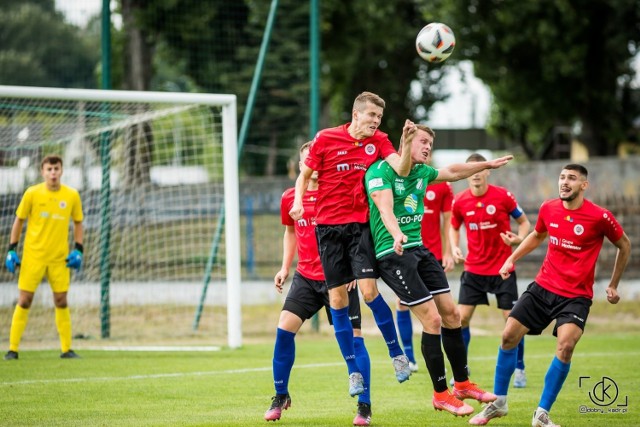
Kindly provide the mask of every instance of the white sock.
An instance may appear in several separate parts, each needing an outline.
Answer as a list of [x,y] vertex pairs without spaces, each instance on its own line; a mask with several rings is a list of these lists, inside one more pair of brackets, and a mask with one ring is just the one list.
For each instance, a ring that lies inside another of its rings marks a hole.
[[506,405],[507,401],[507,396],[505,395],[499,395],[495,401],[493,402],[495,406],[502,407]]

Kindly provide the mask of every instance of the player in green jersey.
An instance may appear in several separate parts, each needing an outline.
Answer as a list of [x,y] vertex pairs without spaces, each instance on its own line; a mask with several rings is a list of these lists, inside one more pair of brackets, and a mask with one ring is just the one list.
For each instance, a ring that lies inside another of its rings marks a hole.
[[[378,161],[369,168],[365,177],[365,184],[369,197],[371,231],[373,236],[379,271],[383,279],[401,300],[420,321],[423,327],[421,350],[434,387],[433,405],[436,410],[445,410],[457,416],[470,415],[474,408],[464,403],[462,399],[471,398],[485,403],[495,400],[496,396],[481,389],[469,380],[467,372],[467,358],[461,331],[460,315],[453,300],[444,270],[430,251],[424,247],[421,235],[421,222],[424,211],[424,197],[427,185],[432,182],[455,181],[463,179],[485,169],[496,169],[506,164],[514,157],[506,156],[490,161],[449,165],[443,168],[436,169],[428,165],[433,147],[434,133],[428,126],[417,125],[411,148],[412,169],[408,177],[401,177],[384,161]],[[455,383],[451,394],[446,380],[443,347],[452,366]],[[437,234],[441,230],[432,230]]]

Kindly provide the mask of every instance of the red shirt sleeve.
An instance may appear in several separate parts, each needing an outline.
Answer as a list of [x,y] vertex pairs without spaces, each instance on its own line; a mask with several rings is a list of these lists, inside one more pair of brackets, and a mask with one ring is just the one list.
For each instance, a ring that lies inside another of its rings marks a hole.
[[294,226],[294,221],[289,214],[289,210],[290,211],[293,204],[295,193],[295,189],[291,188],[286,190],[283,194],[281,198],[281,208],[280,206],[281,214],[281,221],[283,225],[288,226]]
[[323,143],[322,132],[318,132],[315,137],[309,149],[308,155],[304,163],[310,168],[315,171],[319,170],[322,163],[322,151]]

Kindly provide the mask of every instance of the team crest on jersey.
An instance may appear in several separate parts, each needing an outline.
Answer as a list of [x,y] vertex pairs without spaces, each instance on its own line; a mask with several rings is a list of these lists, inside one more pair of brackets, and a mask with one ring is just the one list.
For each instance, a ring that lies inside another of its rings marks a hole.
[[417,209],[418,203],[418,199],[416,195],[414,194],[410,194],[405,198],[404,202],[404,206],[407,212],[411,214],[415,213]]
[[67,206],[67,205],[66,201],[61,201],[59,202],[59,206],[61,209],[65,209]]
[[434,191],[430,190],[429,189],[426,193],[426,199],[430,201],[436,200],[435,199],[436,196]]
[[491,215],[495,214],[496,212],[496,207],[493,205],[488,205],[486,208],[486,212]]
[[374,145],[372,144],[367,144],[365,147],[365,153],[369,155],[373,155],[375,153],[376,149]]
[[417,190],[421,190],[423,187],[423,183],[424,185],[423,181],[425,181],[421,178],[417,181],[416,186],[416,188]]
[[573,230],[576,235],[582,235],[584,232],[584,228],[582,225],[578,224],[576,225],[575,225]]
[[404,192],[405,190],[405,188],[403,180],[396,180],[395,183],[395,192],[399,194]]

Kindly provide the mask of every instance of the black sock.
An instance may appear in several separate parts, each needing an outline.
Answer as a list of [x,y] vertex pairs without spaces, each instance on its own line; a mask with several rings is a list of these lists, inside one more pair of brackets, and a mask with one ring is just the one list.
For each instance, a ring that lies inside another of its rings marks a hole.
[[423,332],[422,334],[421,347],[422,353],[426,363],[433,385],[435,392],[442,392],[448,389],[445,371],[444,357],[441,346],[441,336]]
[[462,328],[449,329],[441,327],[443,347],[452,368],[454,380],[458,382],[462,382],[468,380],[467,360],[467,356],[462,334]]

